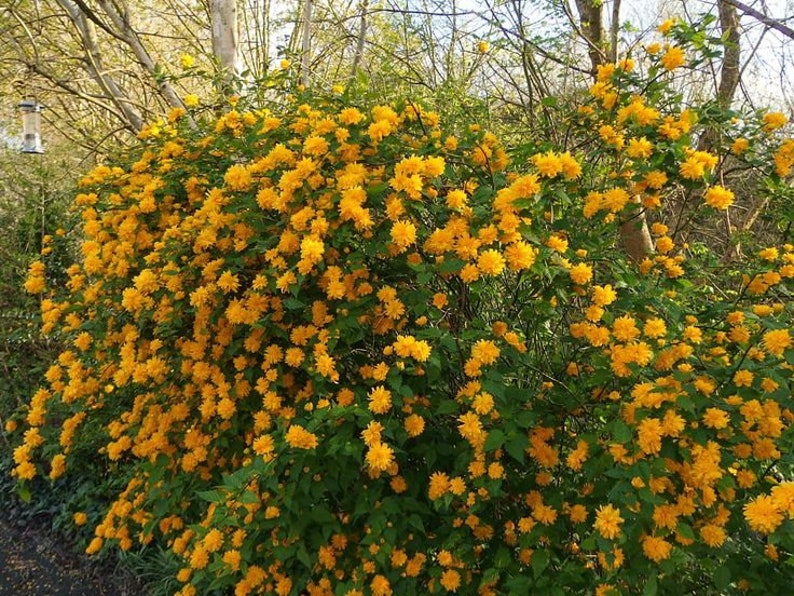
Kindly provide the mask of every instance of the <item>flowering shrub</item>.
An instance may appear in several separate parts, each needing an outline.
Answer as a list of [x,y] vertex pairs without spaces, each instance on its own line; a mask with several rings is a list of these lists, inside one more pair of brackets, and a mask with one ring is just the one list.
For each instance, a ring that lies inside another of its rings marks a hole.
[[[452,134],[437,115],[409,103],[365,109],[339,100],[305,96],[270,110],[230,111],[197,131],[182,123],[180,112],[143,133],[143,147],[131,163],[98,167],[84,179],[75,200],[84,220],[83,261],[69,269],[68,287],[43,299],[43,330],[61,333],[70,341],[25,412],[24,440],[15,452],[16,474],[23,481],[41,473],[56,478],[96,451],[106,457],[109,473],[130,479],[101,520],[94,520],[90,553],[114,543],[123,549],[155,541],[182,558],[182,594],[221,589],[239,594],[544,593],[594,589],[598,594],[690,590],[700,592],[779,588],[790,582],[794,488],[789,476],[792,444],[790,294],[794,268],[794,246],[766,247],[720,289],[710,286],[702,263],[658,221],[652,227],[658,252],[635,265],[615,246],[616,231],[643,208],[652,215],[674,191],[700,197],[701,211],[729,209],[736,196],[713,172],[729,150],[697,151],[698,111],[677,106],[664,77],[683,64],[684,47],[650,52],[652,85],[633,73],[630,61],[604,68],[588,102],[571,118],[583,152],[548,147],[513,165],[496,137],[473,124]],[[789,171],[794,158],[765,118],[725,142],[768,176],[772,190]],[[44,267],[32,265],[28,290],[46,292]]]

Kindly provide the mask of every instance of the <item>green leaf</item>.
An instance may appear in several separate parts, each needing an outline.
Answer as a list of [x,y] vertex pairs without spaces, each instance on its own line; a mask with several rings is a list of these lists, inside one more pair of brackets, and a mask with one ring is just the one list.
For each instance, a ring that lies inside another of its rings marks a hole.
[[550,557],[546,550],[538,550],[533,554],[531,563],[533,571],[535,578],[537,578],[541,575],[548,565]]
[[633,434],[630,428],[626,424],[621,421],[616,421],[613,425],[613,436],[615,440],[619,443],[623,444],[632,440]]
[[457,412],[459,408],[458,404],[453,400],[443,400],[436,409],[436,413],[441,415],[445,414],[449,414]]
[[462,268],[465,263],[463,260],[456,258],[446,258],[443,263],[440,264],[437,269],[439,273],[453,273],[458,272]]
[[313,566],[312,560],[305,546],[301,545],[297,552],[297,557],[300,562],[304,564],[307,568],[311,569]]
[[222,503],[225,499],[224,495],[220,491],[216,490],[208,490],[206,491],[199,491],[196,493],[198,497],[206,501],[213,503]]
[[529,443],[528,438],[524,435],[518,435],[509,440],[505,445],[505,449],[508,454],[520,463],[523,463],[525,459],[525,450]]
[[691,540],[695,540],[696,538],[695,534],[692,528],[687,524],[683,523],[679,523],[677,527],[678,532],[685,538]]
[[17,490],[19,497],[24,503],[29,504],[31,501],[31,492],[26,483],[19,485]]
[[494,566],[497,568],[504,568],[508,567],[512,559],[512,556],[510,551],[507,547],[503,546],[499,548],[494,557]]
[[408,517],[408,524],[423,534],[425,533],[425,529],[424,524],[421,517],[417,514],[413,514]]
[[249,490],[244,492],[237,501],[243,504],[254,504],[260,502],[260,498],[257,494]]
[[299,299],[292,297],[283,300],[282,303],[285,308],[289,310],[297,310],[304,309],[307,305]]
[[726,566],[722,566],[717,569],[714,573],[714,584],[716,589],[720,592],[724,592],[731,582],[731,576],[730,569]]
[[658,589],[658,585],[656,576],[652,575],[649,579],[644,588],[642,592],[643,596],[656,596]]
[[488,452],[493,451],[499,448],[503,445],[504,441],[504,434],[501,430],[496,429],[489,431],[487,438],[484,445],[484,451]]
[[530,428],[534,426],[536,421],[537,416],[534,412],[528,411],[523,411],[514,418],[515,422],[519,427],[524,428]]

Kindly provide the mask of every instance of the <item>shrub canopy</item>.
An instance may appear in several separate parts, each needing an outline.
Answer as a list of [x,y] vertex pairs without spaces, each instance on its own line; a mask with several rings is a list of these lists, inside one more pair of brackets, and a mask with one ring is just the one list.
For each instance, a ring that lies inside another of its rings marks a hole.
[[[682,192],[713,217],[732,206],[735,193],[713,172],[728,157],[757,168],[775,194],[794,161],[791,141],[780,141],[774,117],[733,122],[680,106],[666,81],[676,64],[652,53],[648,78],[635,75],[630,61],[604,68],[584,105],[560,115],[570,126],[570,145],[509,152],[476,123],[447,129],[439,116],[410,103],[366,109],[343,97],[298,96],[270,110],[231,109],[210,125],[188,126],[180,110],[143,132],[143,146],[131,161],[97,168],[84,179],[75,200],[84,220],[83,260],[70,269],[67,288],[42,300],[44,330],[69,340],[26,412],[24,440],[14,453],[20,480],[43,472],[54,478],[98,454],[126,485],[97,522],[89,553],[107,544],[163,543],[182,560],[183,593],[232,588],[236,594],[528,593],[576,590],[724,592],[790,586],[794,484],[790,481],[792,336],[790,329],[794,246],[766,247],[714,284],[714,262],[704,249],[676,243],[666,224],[652,224],[657,251],[638,264],[626,259],[616,242],[619,227]],[[700,134],[721,125],[721,142],[711,153],[695,147]],[[34,263],[27,290],[46,292],[46,268]]]

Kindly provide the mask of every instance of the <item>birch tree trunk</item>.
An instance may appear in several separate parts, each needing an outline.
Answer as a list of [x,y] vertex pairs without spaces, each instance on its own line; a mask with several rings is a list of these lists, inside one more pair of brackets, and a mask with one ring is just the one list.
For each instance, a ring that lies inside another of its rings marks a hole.
[[223,91],[228,94],[233,92],[237,80],[241,72],[239,50],[239,35],[236,0],[210,0],[210,8],[212,39],[212,49],[219,62],[223,84]]
[[301,72],[301,83],[306,87],[308,87],[310,76],[311,52],[311,36],[312,16],[313,4],[312,0],[305,0],[303,9],[302,28]]
[[368,0],[363,0],[360,6],[361,14],[355,52],[350,74],[350,78],[354,79],[357,74],[363,54],[367,30],[367,20]]

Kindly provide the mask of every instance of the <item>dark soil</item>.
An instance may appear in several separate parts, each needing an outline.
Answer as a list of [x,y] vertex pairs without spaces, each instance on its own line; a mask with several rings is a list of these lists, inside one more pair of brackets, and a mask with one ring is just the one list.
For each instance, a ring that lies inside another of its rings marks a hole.
[[87,556],[79,554],[67,543],[49,531],[45,522],[21,522],[8,519],[5,512],[0,511],[0,596],[138,596],[144,593],[142,587],[123,570],[115,569],[106,563],[92,561]]

